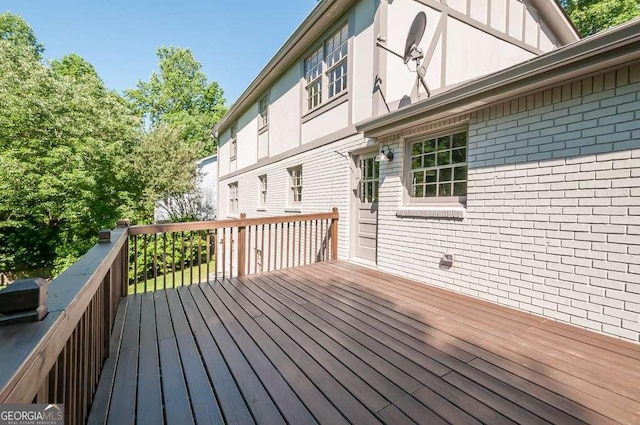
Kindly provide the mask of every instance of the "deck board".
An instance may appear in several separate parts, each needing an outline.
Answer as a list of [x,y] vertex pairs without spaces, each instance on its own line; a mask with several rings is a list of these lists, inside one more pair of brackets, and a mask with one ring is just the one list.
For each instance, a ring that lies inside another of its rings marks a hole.
[[344,262],[328,262],[128,297],[119,345],[107,362],[111,371],[101,378],[98,393],[112,392],[110,397],[102,395],[91,418],[107,418],[108,423],[228,424],[439,424],[528,424],[549,423],[640,424],[640,346],[406,279]]

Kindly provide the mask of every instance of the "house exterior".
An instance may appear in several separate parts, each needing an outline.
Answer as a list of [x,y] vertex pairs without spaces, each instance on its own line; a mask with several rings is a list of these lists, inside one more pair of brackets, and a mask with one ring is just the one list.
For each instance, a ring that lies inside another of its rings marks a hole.
[[218,175],[218,165],[217,161],[218,155],[216,154],[201,159],[198,163],[198,187],[202,197],[202,201],[207,207],[209,211],[209,219],[215,219],[217,215],[217,197]]
[[[581,41],[556,1],[512,0],[461,1],[409,0],[325,1],[316,7],[214,129],[219,139],[219,218],[328,211],[333,207],[340,209],[339,257],[452,290],[637,342],[640,334],[640,70],[639,23],[632,23]],[[419,15],[426,17],[424,35],[417,44],[423,57],[418,63],[409,59],[407,64],[392,52],[408,52],[407,34]]]
[[186,195],[179,199],[169,199],[158,202],[154,212],[155,223],[159,223],[171,221],[171,214],[180,214],[184,211],[192,213],[198,218],[202,220],[212,220],[216,218],[217,214],[217,198],[218,174],[217,153],[201,159],[197,162],[197,193]]

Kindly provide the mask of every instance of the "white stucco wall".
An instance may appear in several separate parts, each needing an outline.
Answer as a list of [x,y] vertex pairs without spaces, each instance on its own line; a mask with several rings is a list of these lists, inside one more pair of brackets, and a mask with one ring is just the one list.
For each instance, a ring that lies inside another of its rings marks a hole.
[[[431,58],[426,57],[423,64],[427,70],[425,80],[431,91],[442,89],[494,72],[535,57],[536,54],[521,47],[526,44],[533,49],[538,49],[538,34],[543,34],[543,38],[548,41],[545,31],[534,18],[531,10],[524,11],[522,3],[515,0],[510,1],[517,3],[514,7],[519,11],[519,21],[510,22],[508,35],[514,36],[512,40],[500,38],[507,34],[507,9],[489,10],[487,0],[471,1],[471,8],[467,11],[467,2],[448,2],[451,8],[465,15],[475,22],[475,26],[461,20],[460,15],[450,15],[415,1],[394,2],[388,6],[386,45],[392,50],[403,54],[408,31],[416,15],[421,12],[426,13],[427,25],[419,46],[426,56],[432,42],[436,47]],[[416,102],[416,76],[413,61],[406,65],[395,56],[386,53],[385,98],[392,109],[397,109],[399,100],[409,97]],[[497,31],[490,33],[480,27],[489,25]],[[549,44],[541,51],[548,51],[556,46]],[[420,87],[421,99],[425,98],[427,93]],[[440,34],[439,27],[441,18],[445,21]],[[494,17],[489,22],[489,13]]]
[[296,63],[275,84],[270,91],[269,128],[269,155],[273,156],[286,151],[299,145],[300,141],[301,109],[301,96],[303,72],[303,68],[301,63]]

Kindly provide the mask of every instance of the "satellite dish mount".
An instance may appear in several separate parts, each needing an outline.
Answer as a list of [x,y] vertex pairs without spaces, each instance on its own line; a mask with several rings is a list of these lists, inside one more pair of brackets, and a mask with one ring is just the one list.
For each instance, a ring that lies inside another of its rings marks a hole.
[[425,12],[421,12],[416,15],[410,29],[405,43],[404,56],[390,49],[385,44],[387,40],[379,35],[377,39],[376,45],[398,57],[407,65],[412,61],[415,63],[415,70],[411,71],[416,73],[416,85],[418,97],[420,96],[419,86],[422,85],[426,91],[429,98],[431,94],[425,80],[426,70],[423,64],[424,54],[419,45],[426,28],[427,18]]

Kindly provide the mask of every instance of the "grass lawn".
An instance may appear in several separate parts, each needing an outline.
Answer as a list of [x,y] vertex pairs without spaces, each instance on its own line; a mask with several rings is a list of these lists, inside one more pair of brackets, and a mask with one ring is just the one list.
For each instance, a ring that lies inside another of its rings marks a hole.
[[[154,278],[152,277],[146,281],[147,291],[151,291],[191,284],[191,282],[198,283],[201,275],[202,282],[207,281],[207,264],[203,263],[201,266],[196,266],[175,272],[175,280],[173,273],[167,273],[167,275],[158,275],[156,280],[157,284],[154,282]],[[129,285],[129,294],[134,294],[136,288],[138,293],[145,292],[145,281],[141,281],[136,285]],[[211,274],[215,273],[215,260],[211,260],[209,264],[209,273]]]

